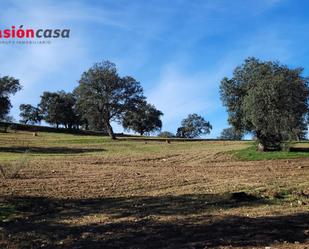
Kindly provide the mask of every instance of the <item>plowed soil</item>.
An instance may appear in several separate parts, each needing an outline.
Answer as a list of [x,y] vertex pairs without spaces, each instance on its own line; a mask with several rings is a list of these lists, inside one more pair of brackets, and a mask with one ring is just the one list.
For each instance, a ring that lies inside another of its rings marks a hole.
[[[13,211],[0,221],[0,248],[266,248],[309,248],[309,158],[286,160],[254,161],[240,161],[225,152],[248,147],[248,142],[207,141],[203,142],[180,142],[174,141],[170,144],[160,141],[121,141],[111,142],[105,138],[67,135],[40,134],[33,138],[30,133],[14,133],[1,136],[0,159],[5,170],[12,170],[26,156],[27,160],[15,179],[0,179],[0,200],[3,207],[11,206]],[[256,198],[253,199],[235,199],[232,194],[240,191]],[[31,149],[28,154],[24,155],[25,148]]]

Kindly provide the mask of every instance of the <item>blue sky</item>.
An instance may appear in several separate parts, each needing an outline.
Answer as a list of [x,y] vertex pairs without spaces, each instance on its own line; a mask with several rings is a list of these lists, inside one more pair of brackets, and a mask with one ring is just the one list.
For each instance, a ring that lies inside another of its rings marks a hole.
[[[205,117],[213,126],[212,133],[206,137],[217,137],[222,129],[228,126],[226,113],[218,94],[220,81],[225,76],[231,76],[233,69],[249,56],[254,56],[264,60],[277,60],[292,67],[302,66],[308,75],[309,46],[307,45],[309,40],[309,0],[194,0],[152,0],[66,1],[33,1],[0,1],[0,29],[23,25],[27,28],[71,28],[71,39],[54,40],[48,45],[8,45],[0,44],[0,76],[10,75],[19,79],[24,88],[12,98],[13,107],[10,113],[19,121],[19,104],[24,103],[37,104],[43,91],[56,91],[61,90],[70,91],[75,88],[82,73],[96,62],[108,59],[117,64],[121,76],[130,75],[141,82],[148,100],[164,113],[163,120],[163,130],[175,132],[182,119],[190,113],[197,113]],[[122,128],[114,123],[115,130],[121,132]]]

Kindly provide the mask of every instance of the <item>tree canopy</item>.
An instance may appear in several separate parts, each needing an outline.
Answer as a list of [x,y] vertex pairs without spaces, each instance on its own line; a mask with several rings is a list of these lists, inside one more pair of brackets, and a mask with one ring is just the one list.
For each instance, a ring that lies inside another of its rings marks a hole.
[[308,100],[309,94],[308,79],[302,76],[303,69],[299,68],[291,69],[277,62],[269,61],[261,61],[255,58],[247,58],[243,64],[235,69],[232,78],[225,78],[221,81],[220,92],[223,103],[227,108],[229,116],[228,122],[238,131],[243,132],[253,132],[261,144],[264,149],[279,149],[281,142],[297,138],[303,132],[305,125],[308,121]]
[[79,108],[83,109],[87,112],[89,111],[98,113],[99,123],[100,128],[105,127],[110,136],[114,139],[115,137],[111,124],[111,121],[121,121],[125,113],[145,98],[143,95],[143,90],[139,83],[131,76],[121,77],[118,74],[115,64],[108,61],[104,61],[96,64],[83,74],[79,82],[79,86],[74,90],[75,96],[76,94]]
[[241,140],[243,138],[243,134],[238,131],[233,127],[231,127],[223,129],[219,137],[217,138],[224,140]]
[[40,109],[29,104],[21,104],[19,108],[20,108],[20,117],[23,118],[19,121],[22,123],[26,124],[30,123],[31,124],[40,123],[43,118]]
[[41,95],[41,100],[39,104],[39,107],[43,115],[43,119],[47,122],[53,125],[56,125],[57,129],[61,124],[68,128],[72,128],[74,126],[78,126],[80,122],[80,118],[77,112],[76,107],[76,99],[72,93],[65,93],[63,90],[58,92],[44,92],[42,96]]
[[134,109],[128,110],[125,114],[123,119],[122,124],[125,129],[132,130],[139,133],[141,135],[152,132],[160,130],[162,127],[162,122],[160,118],[163,114],[162,112],[156,109],[153,105],[149,104],[145,101],[142,101],[136,105]]
[[19,80],[12,77],[6,76],[2,77],[0,77],[0,118],[1,120],[5,119],[7,114],[9,113],[10,109],[12,106],[9,98],[11,94],[12,95],[13,95],[22,88],[19,82]]
[[178,128],[176,136],[178,137],[185,138],[195,138],[200,136],[203,135],[209,134],[212,128],[211,124],[202,117],[197,114],[189,114],[187,118],[183,119],[181,123],[181,127]]

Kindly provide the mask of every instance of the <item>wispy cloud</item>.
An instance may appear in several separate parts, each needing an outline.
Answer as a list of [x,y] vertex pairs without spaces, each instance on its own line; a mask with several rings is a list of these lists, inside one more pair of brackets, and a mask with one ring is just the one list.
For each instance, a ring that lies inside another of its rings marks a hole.
[[159,84],[150,91],[148,99],[164,112],[164,126],[167,128],[171,127],[175,130],[175,122],[178,122],[188,114],[194,112],[206,114],[216,110],[218,106],[217,82],[220,80],[220,76],[215,73],[211,75],[205,72],[190,75],[180,72],[180,66],[174,65],[169,65],[163,69],[160,77]]
[[224,76],[230,77],[235,67],[241,64],[246,57],[253,56],[266,60],[274,60],[279,59],[284,62],[289,60],[292,56],[293,44],[290,39],[282,39],[281,34],[274,29],[268,28],[254,34],[239,42],[228,52],[222,56],[217,58],[211,69],[200,70],[192,72],[186,71],[186,66],[194,61],[194,58],[178,55],[177,58],[187,58],[184,60],[176,60],[163,66],[157,85],[148,91],[149,101],[155,104],[158,108],[164,112],[163,123],[165,129],[175,132],[181,121],[188,113],[198,113],[202,115],[214,125],[214,129],[209,136],[215,137],[219,136],[221,130],[227,126],[227,116],[220,100],[219,91],[220,82]]

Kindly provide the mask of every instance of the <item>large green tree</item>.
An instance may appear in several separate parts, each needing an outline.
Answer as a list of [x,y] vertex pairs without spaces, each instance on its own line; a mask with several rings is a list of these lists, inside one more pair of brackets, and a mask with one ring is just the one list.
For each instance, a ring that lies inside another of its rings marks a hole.
[[77,112],[80,118],[80,123],[82,127],[86,130],[99,131],[106,133],[106,130],[103,124],[102,125],[102,121],[100,113],[94,108],[92,108],[90,107],[86,109],[78,101],[77,106]]
[[182,120],[181,125],[182,126],[177,129],[176,137],[187,138],[195,138],[201,136],[199,135],[204,135],[209,134],[212,128],[211,124],[202,117],[197,114],[189,114],[188,117]]
[[18,79],[12,78],[14,77],[5,76],[4,77],[0,77],[0,118],[1,120],[5,119],[5,118],[9,112],[12,105],[11,106],[10,98],[9,100],[10,95],[14,95],[17,91],[21,90],[21,86]]
[[277,62],[269,61],[261,61],[255,58],[247,58],[243,64],[235,69],[232,78],[225,78],[221,81],[220,92],[223,103],[227,108],[229,116],[228,122],[239,132],[253,132],[260,143],[260,148],[267,150],[275,150],[280,149],[281,142],[297,138],[304,130],[308,119],[308,100],[309,94],[308,79],[302,76],[303,69],[299,68],[291,69]]
[[227,140],[241,140],[243,138],[243,134],[235,129],[234,127],[231,127],[223,129],[219,137],[218,138],[218,139]]
[[124,116],[122,123],[123,127],[128,130],[132,130],[139,133],[141,135],[162,129],[162,122],[160,118],[163,114],[162,112],[156,109],[153,105],[149,104],[145,101],[141,101],[140,103],[136,104],[135,108],[127,111]]
[[71,93],[65,93],[63,90],[58,92],[44,92],[42,96],[41,95],[41,100],[39,104],[39,108],[40,108],[43,115],[43,119],[47,122],[53,125],[56,125],[57,129],[61,124],[67,128],[78,127],[80,123],[80,117],[78,114],[76,106],[76,100],[75,96]]
[[54,125],[58,128],[59,126],[62,122],[62,116],[61,112],[62,112],[59,99],[60,99],[60,97],[58,93],[54,92],[43,92],[43,95],[41,96],[41,100],[39,104],[39,108],[41,109],[43,115],[43,119],[48,123]]
[[128,76],[126,77],[119,77],[115,64],[108,61],[102,61],[104,62],[98,63],[82,74],[78,87],[74,91],[77,98],[79,109],[82,109],[84,113],[89,111],[97,113],[99,118],[98,122],[101,129],[105,128],[112,139],[116,139],[111,125],[111,121],[121,121],[125,113],[132,108],[144,98],[143,94],[143,90],[139,83],[133,78]]
[[19,108],[20,108],[20,117],[23,118],[19,121],[22,123],[26,124],[30,123],[31,124],[40,123],[43,118],[43,117],[39,108],[35,107],[30,104],[21,104]]

